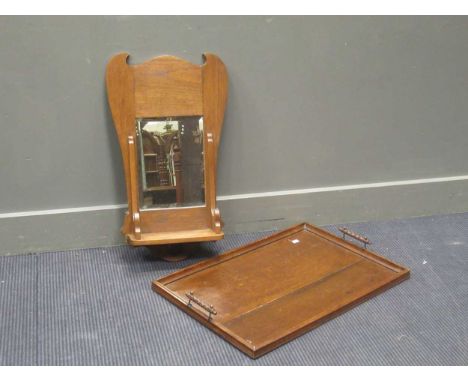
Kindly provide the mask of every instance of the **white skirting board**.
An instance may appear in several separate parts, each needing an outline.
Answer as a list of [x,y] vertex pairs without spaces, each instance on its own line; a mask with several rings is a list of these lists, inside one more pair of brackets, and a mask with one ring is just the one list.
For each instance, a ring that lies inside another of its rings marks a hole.
[[[463,212],[468,211],[468,175],[457,176],[323,187],[222,196],[218,196],[218,203],[225,226],[224,233],[244,232],[285,228],[289,225],[304,221],[319,225],[332,224],[361,221],[380,220]],[[116,245],[125,243],[119,231],[127,204],[110,205],[55,209],[38,211],[10,212],[0,214],[0,238],[1,242],[0,255],[8,255],[43,251]]]

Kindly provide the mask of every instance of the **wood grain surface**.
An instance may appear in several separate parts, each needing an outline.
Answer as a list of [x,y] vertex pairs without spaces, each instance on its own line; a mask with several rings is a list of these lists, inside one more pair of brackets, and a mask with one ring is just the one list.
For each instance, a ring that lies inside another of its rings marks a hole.
[[[221,227],[221,218],[216,203],[216,178],[217,156],[227,97],[227,71],[222,61],[215,55],[208,53],[203,55],[204,63],[199,66],[173,56],[161,56],[137,65],[128,65],[128,53],[122,53],[113,57],[107,65],[106,80],[108,99],[122,154],[129,207],[121,230],[131,245],[148,245],[218,240],[224,237]],[[135,118],[179,117],[182,116],[204,116],[204,134],[203,139],[205,168],[204,172],[205,206],[140,210],[139,185],[136,176],[138,163],[133,145],[136,140]]]
[[[304,223],[269,237],[181,270],[153,282],[153,290],[167,298],[192,316],[253,358],[258,357],[294,338],[409,277],[409,270],[378,255],[311,225]],[[208,306],[213,306],[217,313],[208,320],[206,311],[194,305],[189,306],[186,294],[190,292]]]

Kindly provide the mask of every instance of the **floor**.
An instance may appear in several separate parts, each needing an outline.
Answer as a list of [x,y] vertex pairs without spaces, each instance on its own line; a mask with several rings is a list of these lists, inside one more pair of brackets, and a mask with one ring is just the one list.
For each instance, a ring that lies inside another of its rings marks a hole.
[[[145,248],[118,247],[74,250],[65,252],[37,253],[0,258],[0,365],[468,365],[468,213],[381,222],[350,224],[350,228],[369,237],[374,243],[371,249],[411,269],[411,278],[399,285],[255,361],[249,358],[151,290],[150,281],[188,265],[269,234],[268,232],[228,236],[224,241],[198,246],[194,257],[179,263],[168,263],[157,259]],[[337,233],[336,227],[324,227],[332,232]]]

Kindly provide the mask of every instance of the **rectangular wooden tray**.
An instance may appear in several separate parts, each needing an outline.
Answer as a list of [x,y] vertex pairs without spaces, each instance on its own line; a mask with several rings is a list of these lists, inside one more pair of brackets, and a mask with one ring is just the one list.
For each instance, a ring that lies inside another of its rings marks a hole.
[[256,358],[297,337],[366,300],[408,278],[409,270],[363,248],[309,224],[303,223],[216,257],[198,263],[156,280],[152,284],[153,290],[163,296],[236,347],[251,357]]

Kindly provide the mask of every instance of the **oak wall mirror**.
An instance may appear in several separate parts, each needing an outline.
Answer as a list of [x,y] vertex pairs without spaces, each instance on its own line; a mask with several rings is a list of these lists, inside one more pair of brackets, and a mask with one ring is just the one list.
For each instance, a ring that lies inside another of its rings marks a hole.
[[108,64],[106,72],[107,95],[123,158],[128,204],[128,211],[125,216],[122,231],[130,245],[151,245],[218,240],[223,238],[220,215],[216,205],[216,172],[217,154],[227,97],[227,73],[224,65],[218,57],[212,54],[203,54],[203,65],[196,65],[173,56],[160,56],[138,65],[129,65],[127,52],[113,57]]

